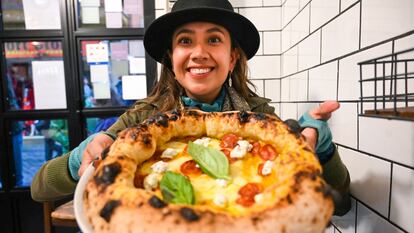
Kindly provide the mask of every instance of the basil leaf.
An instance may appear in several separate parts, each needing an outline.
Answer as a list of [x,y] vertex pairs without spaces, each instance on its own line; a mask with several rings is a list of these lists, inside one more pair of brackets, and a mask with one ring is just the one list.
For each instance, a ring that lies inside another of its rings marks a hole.
[[228,160],[224,154],[220,151],[216,149],[207,147],[200,145],[194,143],[190,141],[188,145],[188,152],[193,158],[203,171],[210,176],[214,178],[229,179],[229,164]]
[[180,204],[195,204],[195,199],[193,187],[188,179],[184,176],[178,173],[170,172],[172,171],[167,171],[164,175],[160,182],[160,186],[161,192],[165,201],[169,203]]

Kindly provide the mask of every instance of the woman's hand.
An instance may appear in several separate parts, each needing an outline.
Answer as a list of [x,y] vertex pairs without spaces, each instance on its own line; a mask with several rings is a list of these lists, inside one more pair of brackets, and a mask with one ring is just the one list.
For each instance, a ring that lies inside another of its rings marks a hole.
[[[336,101],[327,101],[323,103],[320,106],[309,111],[309,114],[313,119],[318,120],[322,120],[326,121],[329,120],[333,112],[337,110],[340,106],[340,104]],[[318,137],[318,133],[316,129],[307,127],[307,128],[303,129],[302,134],[306,139],[310,146],[315,150],[315,147],[317,143]]]
[[90,163],[91,163],[98,158],[100,158],[101,154],[103,150],[111,145],[114,141],[112,138],[102,133],[96,135],[93,139],[87,146],[83,153],[82,158],[82,162],[80,167],[78,171],[78,175],[81,177],[84,172]]

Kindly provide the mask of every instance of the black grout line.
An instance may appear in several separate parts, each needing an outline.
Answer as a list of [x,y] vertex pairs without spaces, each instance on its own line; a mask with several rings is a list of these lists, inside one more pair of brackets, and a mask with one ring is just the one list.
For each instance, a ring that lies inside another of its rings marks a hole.
[[357,103],[356,108],[357,106],[357,147],[358,151],[360,148],[359,144],[360,138],[359,133],[360,135],[360,124],[358,112],[359,111],[359,107],[360,103]]
[[339,12],[341,12],[341,4],[342,0],[339,0]]
[[338,146],[351,150],[365,155],[371,157],[391,163],[397,164],[398,165],[409,169],[414,171],[414,167],[408,166],[410,165],[403,164],[399,162],[395,161],[385,158],[363,151],[357,149],[341,144],[337,142],[334,143],[338,145]]
[[309,74],[309,70],[305,72],[307,72],[307,101],[309,101],[310,97],[308,96],[310,96],[309,92],[310,94],[309,88],[310,90],[309,86],[310,82]]
[[373,212],[381,218],[383,219],[390,224],[402,231],[406,233],[409,233],[401,227],[397,225],[397,224],[392,221],[388,219],[376,210],[374,209],[370,206],[354,196],[354,195],[351,194],[351,197],[355,199],[357,202],[361,204],[366,208]]
[[303,11],[304,11],[305,8],[309,5],[310,5],[311,1],[310,1],[301,9],[299,9],[298,13],[297,13],[292,17],[293,18],[289,20],[286,24],[287,25],[282,26],[284,25],[281,25],[282,30],[283,30],[291,23],[292,23],[293,20]]
[[392,189],[393,173],[393,163],[391,163],[390,176],[390,181],[389,196],[388,214],[388,220],[390,220],[391,210],[391,205],[392,193]]
[[340,64],[340,60],[338,60],[337,63],[337,86],[336,101],[340,100],[339,99],[339,71],[340,67],[339,62]]
[[359,47],[358,45],[359,50],[361,49],[362,33],[362,0],[359,1],[360,5],[360,11],[359,26]]

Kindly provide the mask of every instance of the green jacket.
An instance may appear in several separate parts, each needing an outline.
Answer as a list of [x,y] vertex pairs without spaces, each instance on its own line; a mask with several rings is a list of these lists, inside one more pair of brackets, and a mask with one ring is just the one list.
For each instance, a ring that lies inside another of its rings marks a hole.
[[[49,161],[42,166],[33,179],[31,187],[32,198],[37,201],[44,201],[60,199],[73,193],[77,184],[71,177],[68,167],[69,152],[67,154]],[[328,162],[323,165],[323,176],[330,185],[341,194],[342,199],[336,203],[335,213],[341,215],[347,212],[350,208],[350,204],[349,189],[350,181],[348,172],[345,166],[342,162],[336,150],[334,155]],[[150,105],[145,99],[136,102],[131,109],[125,112],[107,131],[108,134],[114,135],[124,129],[138,124],[146,119],[151,115],[158,111],[161,101]],[[251,97],[246,100],[240,96],[235,90],[230,87],[224,100],[222,111],[241,110],[266,113],[275,115],[274,108],[269,105],[270,100],[260,97]]]

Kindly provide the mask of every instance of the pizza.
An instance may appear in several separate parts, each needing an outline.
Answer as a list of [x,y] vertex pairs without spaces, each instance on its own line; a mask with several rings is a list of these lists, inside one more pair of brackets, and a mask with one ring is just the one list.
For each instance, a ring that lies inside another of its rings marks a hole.
[[197,110],[175,110],[157,114],[135,127],[123,130],[107,152],[105,151],[92,177],[87,183],[83,199],[84,211],[95,232],[138,232],[142,233],[159,232],[171,233],[186,232],[202,233],[213,232],[323,232],[333,213],[333,203],[329,187],[321,177],[321,167],[315,155],[300,134],[294,133],[276,116],[259,113],[241,111],[208,113]]

